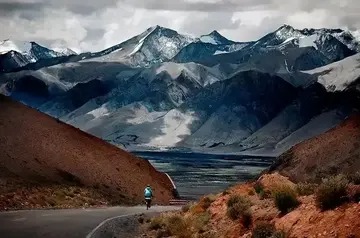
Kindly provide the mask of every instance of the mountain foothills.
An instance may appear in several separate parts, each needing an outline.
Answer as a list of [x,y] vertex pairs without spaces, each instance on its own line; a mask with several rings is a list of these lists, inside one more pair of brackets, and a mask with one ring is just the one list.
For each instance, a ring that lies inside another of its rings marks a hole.
[[17,102],[14,101],[0,94],[0,210],[31,208],[42,208],[55,207],[60,208],[98,206],[125,204],[138,204],[142,202],[143,189],[147,183],[151,183],[159,204],[167,204],[173,195],[172,191],[173,187],[171,182],[166,175],[155,170],[148,161],[136,157],[102,140]]
[[309,29],[299,30],[286,25],[254,42],[235,42],[227,39],[215,31],[197,38],[179,34],[173,30],[158,26],[150,28],[141,34],[101,52],[76,54],[70,50],[56,51],[45,48],[33,42],[22,44],[6,41],[0,44],[0,92],[73,126],[128,150],[157,150],[161,149],[218,153],[232,153],[278,155],[300,142],[320,134],[337,125],[359,108],[360,72],[360,40],[355,38],[350,32],[339,29]]

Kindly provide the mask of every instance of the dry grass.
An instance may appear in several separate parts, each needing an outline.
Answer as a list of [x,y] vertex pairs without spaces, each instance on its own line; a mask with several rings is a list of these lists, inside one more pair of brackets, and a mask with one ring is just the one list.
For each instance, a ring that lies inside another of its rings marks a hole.
[[316,192],[316,202],[318,207],[323,210],[327,210],[335,208],[340,205],[346,200],[347,194],[347,189],[349,182],[343,175],[338,175],[323,180],[322,184],[319,187]]
[[245,227],[249,227],[251,224],[252,217],[251,210],[251,204],[250,200],[246,197],[237,195],[232,195],[229,199],[227,203],[227,214],[230,219],[234,220],[241,219],[243,224]]
[[76,208],[83,207],[104,206],[113,204],[112,199],[101,193],[92,189],[74,186],[60,185],[45,185],[41,186],[35,186],[19,188],[10,192],[1,193],[0,198],[0,210],[34,209],[45,208]]
[[298,183],[296,186],[296,192],[301,196],[308,196],[314,194],[316,189],[318,185],[317,184],[309,183]]

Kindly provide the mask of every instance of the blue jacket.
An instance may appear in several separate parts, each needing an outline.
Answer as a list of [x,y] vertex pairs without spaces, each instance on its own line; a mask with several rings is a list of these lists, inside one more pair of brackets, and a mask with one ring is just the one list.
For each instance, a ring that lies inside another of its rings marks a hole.
[[152,198],[152,196],[153,196],[151,187],[146,187],[144,191],[144,194],[145,198]]

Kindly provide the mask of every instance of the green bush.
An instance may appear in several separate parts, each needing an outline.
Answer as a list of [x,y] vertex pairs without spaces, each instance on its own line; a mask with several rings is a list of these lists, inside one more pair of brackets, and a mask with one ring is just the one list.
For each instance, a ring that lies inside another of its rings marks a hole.
[[229,218],[233,220],[242,219],[243,225],[248,228],[251,224],[252,216],[250,206],[251,208],[251,203],[248,198],[242,196],[236,195],[232,195],[229,199],[227,203],[227,214]]
[[285,233],[286,232],[276,230],[275,226],[273,224],[267,223],[260,223],[256,225],[252,232],[252,238],[285,238],[287,237]]
[[298,194],[298,195],[303,196],[308,196],[314,194],[317,186],[317,184],[309,183],[300,183],[296,185],[296,190]]
[[317,190],[315,195],[316,197],[316,202],[319,208],[323,210],[327,210],[335,208],[343,203],[346,199],[347,193],[347,189],[349,182],[343,175],[337,175],[339,176],[335,176],[325,179],[323,179],[322,183]]
[[264,191],[264,187],[263,186],[260,182],[256,182],[254,185],[254,189],[257,194],[259,194]]
[[280,212],[284,214],[290,212],[300,204],[297,198],[297,195],[294,189],[288,186],[283,186],[278,188],[273,191],[273,197],[275,204],[275,205],[279,210]]

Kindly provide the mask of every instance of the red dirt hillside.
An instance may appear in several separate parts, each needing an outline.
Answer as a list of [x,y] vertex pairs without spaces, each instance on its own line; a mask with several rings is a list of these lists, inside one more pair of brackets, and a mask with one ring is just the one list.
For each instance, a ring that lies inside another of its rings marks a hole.
[[69,185],[87,189],[84,193],[97,192],[102,200],[109,199],[127,203],[140,203],[143,198],[143,189],[148,183],[153,186],[156,203],[167,203],[172,196],[172,185],[166,175],[155,170],[149,162],[138,158],[126,152],[95,137],[19,103],[15,102],[0,94],[0,201],[6,199],[6,192],[19,193],[25,196],[32,189],[39,190],[53,189],[61,185],[63,190]]
[[295,181],[304,181],[313,180],[318,181],[327,176],[340,173],[347,174],[352,174],[360,170],[360,114],[356,114],[348,118],[345,122],[323,134],[299,144],[295,146],[287,152],[280,156],[276,163],[270,168],[270,172],[277,171]]

